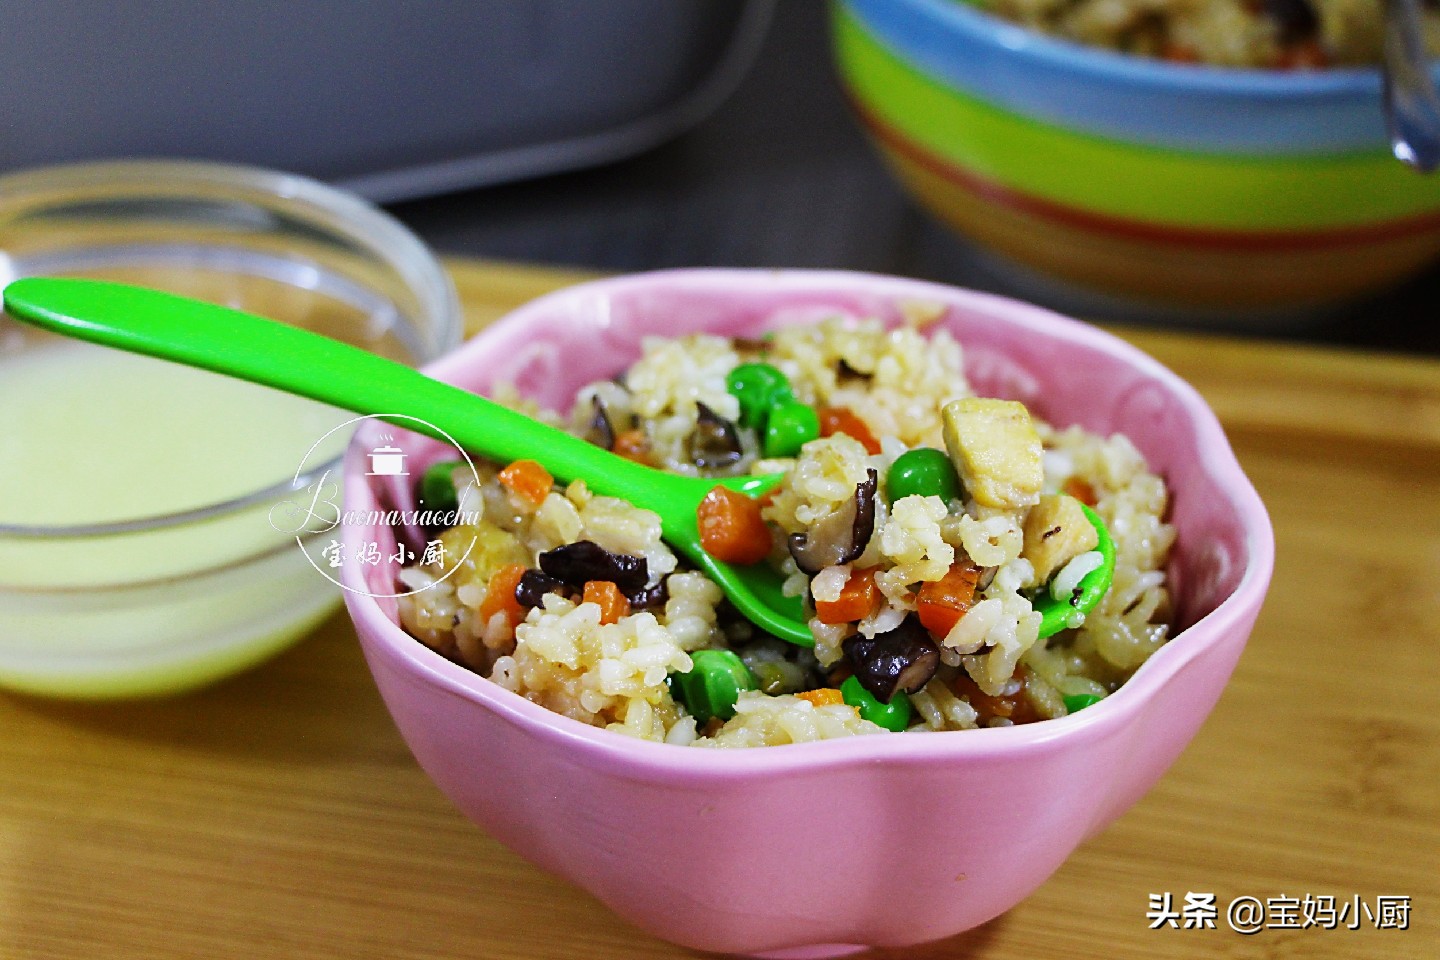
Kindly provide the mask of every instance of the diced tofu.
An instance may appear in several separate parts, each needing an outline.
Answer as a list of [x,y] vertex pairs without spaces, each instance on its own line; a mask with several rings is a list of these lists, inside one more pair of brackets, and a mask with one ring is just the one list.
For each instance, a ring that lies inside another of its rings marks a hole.
[[1045,495],[1028,514],[1023,526],[1024,543],[1021,556],[1033,565],[1038,585],[1045,583],[1070,560],[1097,547],[1099,542],[1097,532],[1086,516],[1078,499],[1065,495]]
[[987,398],[966,398],[946,404],[942,411],[945,443],[950,457],[969,495],[983,506],[1010,509],[1032,506],[1038,502],[1043,483],[1042,445],[1026,407],[1018,402]]

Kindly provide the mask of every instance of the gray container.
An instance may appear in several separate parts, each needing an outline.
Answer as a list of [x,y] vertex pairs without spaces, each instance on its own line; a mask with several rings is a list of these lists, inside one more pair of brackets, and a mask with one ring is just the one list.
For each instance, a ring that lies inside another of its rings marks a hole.
[[767,27],[774,0],[360,0],[235,0],[215,4],[186,0],[48,0],[0,5],[0,170],[88,159],[122,157],[190,157],[246,163],[307,173],[382,202],[541,175],[617,159],[655,145],[698,121],[727,95],[747,70]]

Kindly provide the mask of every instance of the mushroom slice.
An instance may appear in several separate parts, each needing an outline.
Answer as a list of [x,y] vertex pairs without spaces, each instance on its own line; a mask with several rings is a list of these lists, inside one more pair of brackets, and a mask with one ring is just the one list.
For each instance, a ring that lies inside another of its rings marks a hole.
[[878,486],[878,472],[869,467],[866,480],[857,484],[855,494],[842,505],[809,527],[806,533],[790,534],[787,547],[800,570],[812,576],[827,567],[851,562],[860,557],[874,532],[875,522],[875,499]]
[[608,581],[614,583],[621,592],[628,595],[646,587],[649,581],[648,564],[644,557],[611,553],[592,541],[583,540],[566,544],[538,556],[539,568],[546,574],[571,587],[582,588],[587,581]]
[[668,601],[669,597],[667,581],[663,578],[653,584],[647,585],[626,594],[628,600],[633,610],[649,608],[665,605]]
[[935,674],[940,664],[939,648],[915,616],[907,616],[896,629],[867,638],[860,634],[853,635],[842,642],[842,650],[860,684],[882,703],[889,703],[896,693],[913,693],[923,688]]
[[1320,32],[1321,23],[1319,15],[1314,5],[1308,0],[1262,0],[1260,7],[1264,14],[1273,21],[1281,44],[1296,44],[1316,37]]
[[515,589],[515,600],[523,606],[532,607],[541,605],[544,594],[561,591],[566,586],[562,581],[532,567],[523,573]]
[[718,415],[705,404],[697,401],[696,405],[698,413],[696,427],[687,440],[687,458],[701,470],[722,470],[736,465],[742,459],[742,450],[738,432],[734,424]]
[[613,450],[615,443],[615,432],[605,404],[598,395],[592,397],[592,403],[593,413],[584,435],[585,440],[606,450]]

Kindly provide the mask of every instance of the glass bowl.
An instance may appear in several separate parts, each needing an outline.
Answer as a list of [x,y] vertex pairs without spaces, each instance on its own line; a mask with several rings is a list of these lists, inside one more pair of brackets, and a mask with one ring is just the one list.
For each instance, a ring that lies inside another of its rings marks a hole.
[[[0,316],[0,486],[7,490],[0,509],[0,686],[44,695],[102,698],[167,694],[199,686],[257,663],[297,640],[335,608],[339,592],[311,566],[296,540],[321,536],[270,522],[273,509],[334,483],[352,415],[260,387],[44,334]],[[208,163],[159,161],[75,165],[0,176],[0,283],[31,275],[94,277],[143,284],[270,316],[419,366],[458,345],[463,324],[453,288],[438,261],[406,227],[359,199],[294,174]]]

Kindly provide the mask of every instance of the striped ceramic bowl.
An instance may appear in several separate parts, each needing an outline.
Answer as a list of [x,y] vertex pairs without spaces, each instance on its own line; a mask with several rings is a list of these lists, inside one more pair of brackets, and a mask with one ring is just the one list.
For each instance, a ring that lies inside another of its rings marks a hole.
[[1240,310],[1305,308],[1356,296],[1403,278],[1440,253],[1440,178],[1417,175],[1390,157],[1383,124],[1378,70],[1353,67],[1303,73],[1218,69],[1148,60],[1060,41],[1005,22],[955,0],[834,0],[833,36],[840,75],[859,118],[901,180],[930,209],[982,245],[1052,277],[1135,300],[1202,309]]

